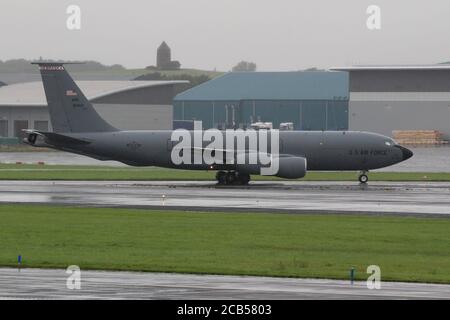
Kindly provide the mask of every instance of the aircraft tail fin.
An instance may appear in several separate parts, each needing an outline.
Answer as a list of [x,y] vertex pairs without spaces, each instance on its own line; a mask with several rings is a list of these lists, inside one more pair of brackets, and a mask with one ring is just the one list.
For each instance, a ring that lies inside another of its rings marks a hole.
[[35,62],[39,67],[44,87],[52,125],[54,132],[105,132],[118,131],[112,126],[103,119],[96,111],[72,78],[64,68],[65,63],[53,62]]

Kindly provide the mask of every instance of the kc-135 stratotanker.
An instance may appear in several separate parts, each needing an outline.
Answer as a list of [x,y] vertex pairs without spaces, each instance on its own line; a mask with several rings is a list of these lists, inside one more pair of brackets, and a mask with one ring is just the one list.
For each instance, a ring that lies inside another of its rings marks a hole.
[[[246,140],[254,136],[246,130],[234,130],[229,137],[229,130],[223,131],[215,130],[217,140],[217,131],[224,146],[212,148],[212,141],[204,141],[205,132],[166,130],[139,130],[133,131],[119,130],[108,123],[99,115],[65,69],[64,63],[46,62],[36,62],[39,66],[46,95],[53,132],[49,132],[27,129],[24,142],[37,147],[47,147],[91,157],[100,160],[116,160],[131,166],[153,166],[193,170],[214,170],[219,184],[248,184],[251,174],[260,174],[269,167],[277,168],[268,174],[284,178],[295,179],[304,177],[308,171],[359,171],[359,181],[365,184],[368,180],[367,171],[393,165],[411,158],[413,154],[409,149],[399,145],[389,137],[374,133],[354,131],[276,131],[276,135],[272,135],[273,130],[264,135],[257,133],[257,143],[252,143]],[[187,145],[185,136],[183,148],[179,147],[182,143],[178,139],[186,133],[190,141]],[[261,148],[262,137],[266,137],[267,146]],[[179,158],[194,159],[193,163],[186,161],[180,163]],[[235,144],[234,139],[245,142]],[[203,156],[207,152],[212,160]],[[179,157],[174,161],[174,155]],[[260,159],[270,159],[264,162]]]

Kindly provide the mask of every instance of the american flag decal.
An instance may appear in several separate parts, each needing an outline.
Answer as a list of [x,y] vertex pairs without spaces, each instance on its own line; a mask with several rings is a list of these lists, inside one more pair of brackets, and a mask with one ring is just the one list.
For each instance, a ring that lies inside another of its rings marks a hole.
[[77,96],[77,93],[75,91],[71,90],[67,90],[66,92],[66,96]]

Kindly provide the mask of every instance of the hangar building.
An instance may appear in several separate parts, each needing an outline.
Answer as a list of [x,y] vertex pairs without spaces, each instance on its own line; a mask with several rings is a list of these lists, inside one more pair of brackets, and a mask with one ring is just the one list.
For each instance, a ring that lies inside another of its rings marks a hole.
[[273,122],[273,128],[278,128],[280,123],[293,121],[295,130],[348,130],[348,72],[333,72],[231,72],[202,84],[179,94],[174,99],[174,120],[201,120],[204,129],[213,128],[246,128],[253,122]]
[[450,65],[429,65],[427,66],[358,66],[343,68],[333,68],[333,70],[349,72],[349,129],[371,131],[391,136],[393,130],[437,130],[441,132],[445,140],[450,140]]
[[[177,86],[188,82],[186,81],[77,81],[78,85],[92,103],[99,114],[114,126],[120,129],[130,130],[145,129],[172,129],[172,101],[177,91]],[[22,129],[51,130],[51,127],[45,94],[42,82],[29,82],[0,87],[0,137],[22,137]]]

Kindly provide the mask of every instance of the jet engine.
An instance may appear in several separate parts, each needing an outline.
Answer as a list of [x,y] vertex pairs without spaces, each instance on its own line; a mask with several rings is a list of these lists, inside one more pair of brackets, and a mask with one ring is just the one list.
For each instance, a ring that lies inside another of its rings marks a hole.
[[307,171],[307,160],[303,157],[299,157],[289,156],[287,157],[279,157],[279,168],[278,173],[275,175],[282,178],[293,179],[302,178],[306,175]]
[[49,145],[45,142],[45,138],[37,133],[33,132],[28,132],[26,136],[23,140],[24,143],[27,144],[37,147],[48,147]]
[[[302,157],[286,156],[280,156],[275,159],[278,160],[278,172],[274,175],[282,178],[293,179],[302,178],[306,175],[307,169],[307,162],[306,158]],[[261,164],[236,164],[236,171],[243,173],[250,174],[261,174]],[[272,162],[272,168],[276,169],[276,165]],[[265,167],[270,167],[268,166],[262,166]]]

